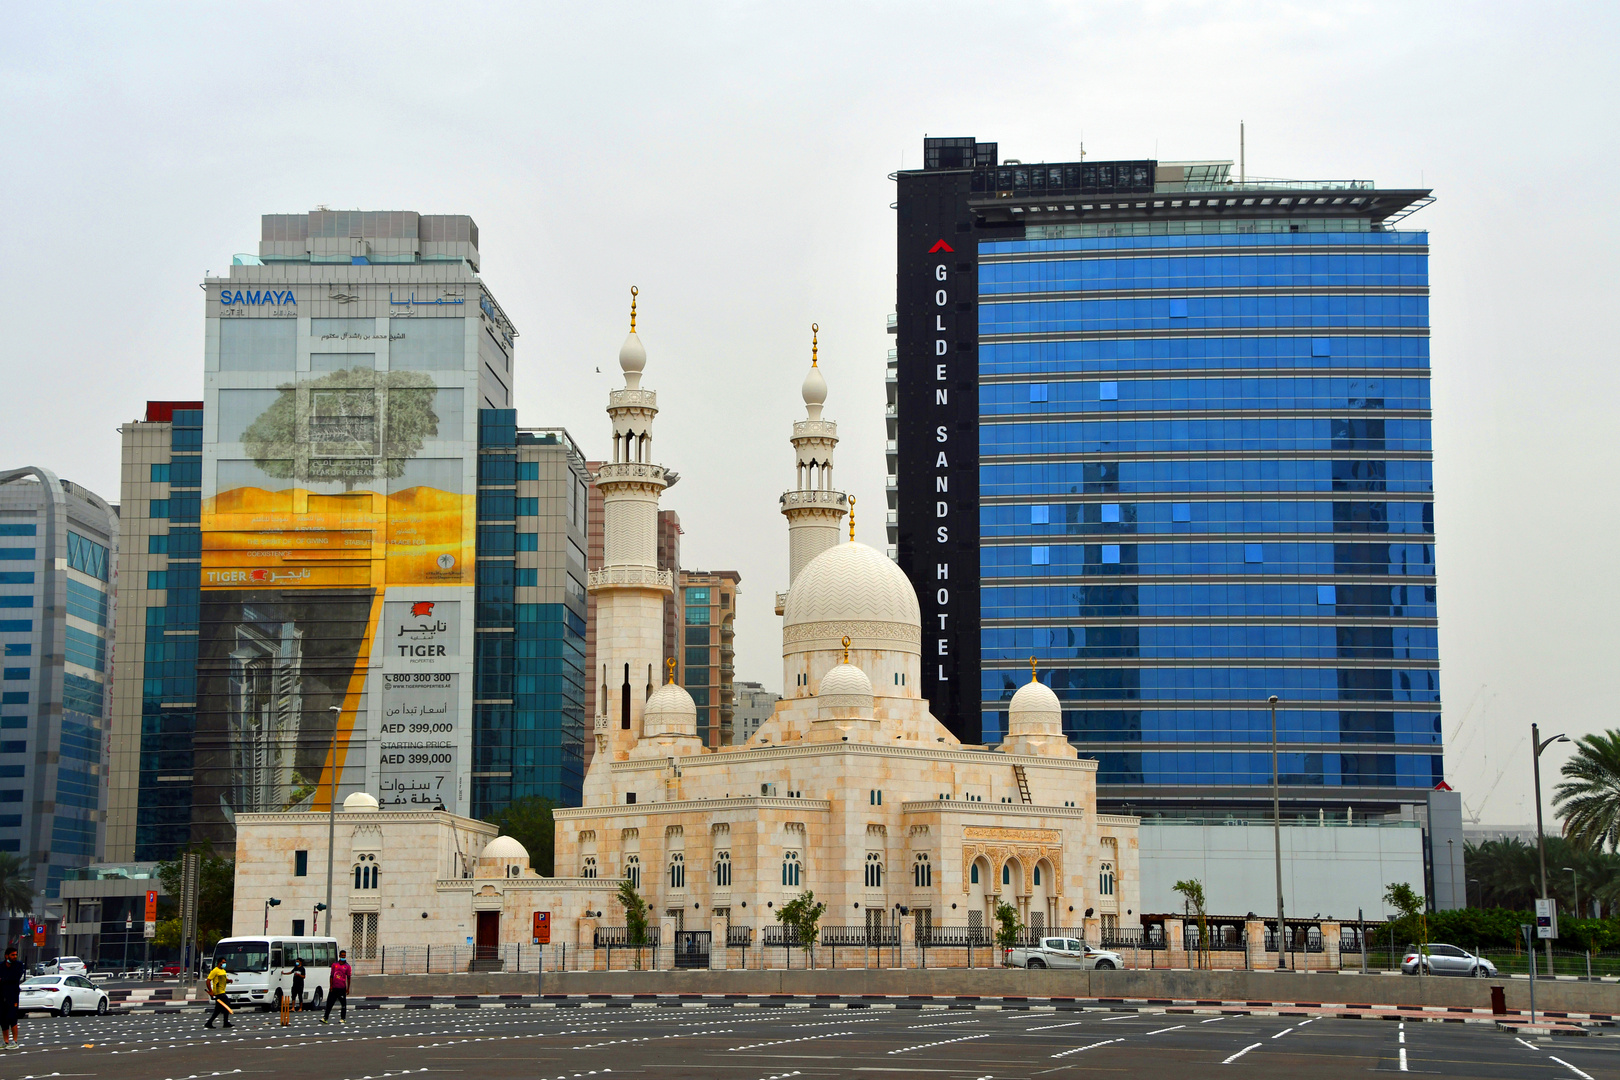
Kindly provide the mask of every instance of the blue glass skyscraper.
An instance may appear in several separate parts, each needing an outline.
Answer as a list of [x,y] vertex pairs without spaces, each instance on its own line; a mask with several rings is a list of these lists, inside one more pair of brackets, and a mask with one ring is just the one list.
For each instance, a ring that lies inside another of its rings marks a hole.
[[[1064,701],[1065,729],[1084,755],[1099,759],[1099,795],[1113,807],[1169,814],[1238,813],[1271,794],[1269,695],[1276,695],[1284,801],[1316,812],[1385,813],[1418,801],[1442,778],[1429,379],[1428,234],[1394,227],[1430,199],[1426,190],[1381,190],[1366,182],[1232,182],[1229,162],[998,164],[995,144],[929,139],[928,168],[901,175],[897,383],[896,553],[940,627],[936,681],[978,685],[954,718],[967,736],[999,741],[1010,695],[1036,669]],[[972,641],[949,636],[975,619]]]

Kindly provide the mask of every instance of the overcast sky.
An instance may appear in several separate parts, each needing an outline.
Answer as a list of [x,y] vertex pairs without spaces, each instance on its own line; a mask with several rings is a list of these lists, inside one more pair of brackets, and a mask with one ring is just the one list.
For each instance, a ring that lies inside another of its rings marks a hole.
[[775,592],[786,585],[786,541],[776,499],[793,478],[789,435],[808,358],[810,322],[820,322],[828,417],[839,421],[838,482],[859,497],[859,538],[883,546],[885,320],[894,303],[893,169],[920,166],[923,135],[974,135],[1025,161],[1114,158],[1235,158],[1239,119],[1246,121],[1249,175],[1431,186],[1440,200],[1408,223],[1430,230],[1441,657],[1449,778],[1486,825],[1531,821],[1528,724],[1580,734],[1615,724],[1616,363],[1616,248],[1616,5],[1347,3],[416,5],[309,4],[71,5],[4,1],[0,57],[0,175],[7,221],[0,229],[0,346],[6,392],[0,466],[40,465],[118,499],[118,423],[140,416],[145,399],[200,397],[204,317],[201,277],[256,249],[259,214],[333,207],[472,214],[481,229],[482,275],[520,329],[515,395],[524,426],[565,426],[592,456],[610,452],[605,406],[632,282],[640,287],[647,385],[660,393],[656,456],[683,476],[664,504],[682,515],[684,565],[742,573],[738,676],[782,686]]

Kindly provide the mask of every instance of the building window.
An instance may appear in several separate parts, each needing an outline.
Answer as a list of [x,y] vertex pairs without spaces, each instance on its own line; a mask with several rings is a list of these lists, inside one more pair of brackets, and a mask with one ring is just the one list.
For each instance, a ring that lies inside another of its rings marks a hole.
[[374,856],[362,856],[362,861],[356,864],[354,868],[354,890],[377,890],[379,869],[374,862]]
[[1100,520],[1104,523],[1117,523],[1121,521],[1121,508],[1119,504],[1103,504],[1100,508]]
[[1317,604],[1322,605],[1331,606],[1336,605],[1336,585],[1317,585]]
[[1250,564],[1257,564],[1263,562],[1263,546],[1259,544],[1246,544],[1244,547],[1244,562]]
[[1113,864],[1108,862],[1101,863],[1099,878],[1099,894],[1105,896],[1113,896],[1115,891],[1115,877]]
[[1002,877],[1002,885],[1011,885],[1010,864],[1003,864]]
[[869,791],[869,801],[870,805],[878,806],[882,805],[882,791],[874,789]]
[[671,855],[668,872],[669,878],[669,886],[673,889],[684,889],[686,885],[686,877],[683,853],[676,852]]
[[915,858],[914,865],[914,888],[926,888],[931,887],[931,867],[927,853],[918,853]]
[[1118,382],[1109,382],[1103,382],[1099,384],[1099,400],[1118,400]]
[[1191,503],[1176,503],[1172,505],[1172,522],[1191,522]]
[[627,856],[625,877],[631,884],[632,888],[639,889],[641,882],[641,871],[639,855],[634,854]]
[[1029,387],[1029,401],[1033,403],[1044,402],[1048,402],[1048,384],[1031,384]]
[[294,854],[295,857],[294,876],[299,877],[304,877],[308,875],[308,850],[297,850]]
[[729,850],[718,851],[715,866],[715,887],[720,888],[730,888],[732,881],[732,871]]
[[1033,886],[1039,886],[1042,884],[1042,876],[1040,866],[1038,865],[1033,868]]
[[598,868],[596,856],[592,855],[588,855],[584,858],[580,876],[583,878],[594,879],[598,877]]
[[375,959],[377,955],[378,913],[355,913],[351,917],[352,923],[350,959]]
[[1050,565],[1050,548],[1047,546],[1035,546],[1030,549],[1030,559],[1031,565]]
[[973,863],[970,868],[970,884],[978,884],[980,879],[979,876],[979,868],[977,863]]
[[1030,520],[1031,524],[1050,524],[1050,507],[1046,505],[1030,506]]
[[685,603],[706,606],[710,604],[710,591],[708,587],[688,587],[685,591]]
[[305,920],[300,919],[292,920],[292,936],[297,937],[301,937],[305,935]]
[[782,871],[782,884],[787,887],[797,887],[801,885],[801,865],[799,852],[794,850],[784,851]]
[[1100,558],[1102,563],[1107,564],[1118,564],[1121,560],[1121,549],[1120,545],[1102,545]]
[[865,869],[865,884],[867,888],[881,888],[883,883],[883,866],[881,853],[875,852],[868,852],[866,856]]

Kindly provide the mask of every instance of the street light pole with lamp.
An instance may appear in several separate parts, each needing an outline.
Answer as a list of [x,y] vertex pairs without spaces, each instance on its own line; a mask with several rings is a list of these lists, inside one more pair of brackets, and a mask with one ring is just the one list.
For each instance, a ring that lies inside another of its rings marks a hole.
[[331,789],[329,805],[329,826],[326,894],[324,907],[326,912],[326,936],[330,937],[332,930],[332,913],[335,837],[335,811],[339,769],[337,755],[337,743],[342,711],[341,705],[328,706],[334,714],[334,727],[331,745]]
[[1572,914],[1578,918],[1583,917],[1580,912],[1579,897],[1579,890],[1578,871],[1574,867],[1565,867],[1561,868],[1566,872],[1571,872],[1574,883],[1574,893]]
[[[1541,898],[1544,902],[1549,898],[1545,853],[1545,844],[1539,773],[1539,759],[1544,750],[1554,742],[1570,742],[1565,734],[1559,734],[1543,741],[1539,738],[1539,725],[1532,722],[1533,771],[1538,850],[1541,880]],[[1552,938],[1545,938],[1544,942],[1547,960],[1547,975],[1553,975]]]
[[270,908],[282,904],[279,899],[272,897],[266,900],[264,907],[264,932],[268,935],[269,915]]
[[1270,706],[1272,751],[1275,879],[1278,917],[1278,956],[1277,969],[1285,969],[1284,955],[1286,935],[1280,849],[1280,805],[1276,708],[1279,699],[1275,694],[1267,699]]

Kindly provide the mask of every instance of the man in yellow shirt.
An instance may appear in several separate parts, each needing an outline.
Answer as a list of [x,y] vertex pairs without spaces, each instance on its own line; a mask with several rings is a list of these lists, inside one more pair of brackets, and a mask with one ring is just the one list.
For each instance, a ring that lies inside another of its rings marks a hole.
[[213,1028],[215,1019],[219,1016],[224,1015],[224,1027],[228,1029],[232,1026],[230,1019],[232,1011],[223,1001],[228,982],[228,973],[225,960],[220,959],[207,976],[207,987],[214,1003],[214,1007],[204,1027]]

